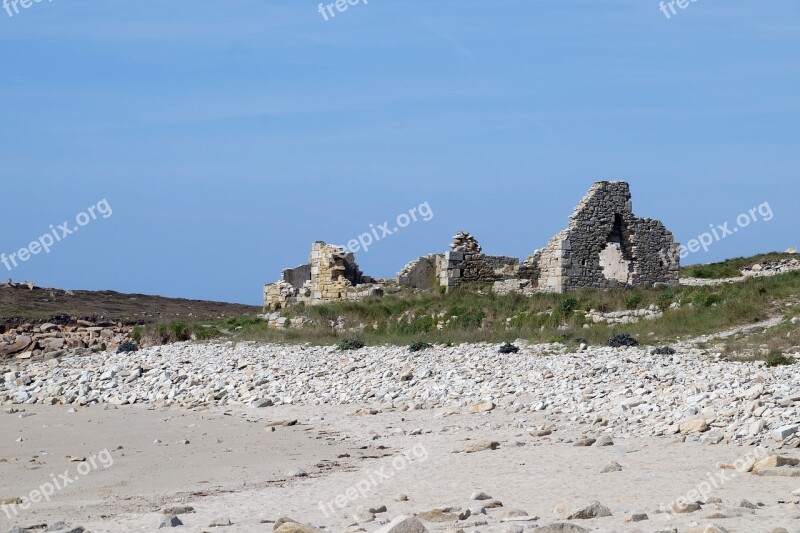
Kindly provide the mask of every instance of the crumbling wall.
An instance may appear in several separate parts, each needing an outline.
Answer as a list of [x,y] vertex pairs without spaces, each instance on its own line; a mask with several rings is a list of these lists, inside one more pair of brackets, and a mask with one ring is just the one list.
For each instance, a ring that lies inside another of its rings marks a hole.
[[398,273],[396,280],[398,285],[427,290],[433,290],[437,289],[439,276],[439,267],[442,255],[440,254],[431,254],[431,255],[420,257],[409,263]]
[[462,231],[455,235],[451,244],[451,251],[445,254],[439,262],[439,275],[440,285],[444,286],[447,291],[454,289],[463,283],[490,283],[502,278],[486,260],[486,256],[482,254],[482,250],[476,239],[468,233]]
[[286,269],[281,272],[281,279],[291,285],[296,289],[300,289],[305,283],[311,279],[311,264],[306,264],[290,269]]
[[298,302],[314,305],[325,302],[347,300],[359,300],[371,296],[380,296],[384,293],[382,287],[372,284],[373,279],[363,275],[358,266],[352,253],[346,252],[343,248],[317,240],[312,246],[309,264],[282,271],[281,280],[273,284],[264,285],[264,310],[272,311],[284,308],[288,304]]
[[633,215],[629,185],[625,182],[599,182],[594,184],[576,208],[570,219],[568,227],[551,239],[546,248],[525,261],[520,273],[531,279],[538,274],[536,285],[538,290],[544,292],[561,292],[582,288],[617,288],[655,285],[660,283],[677,286],[679,279],[678,246],[670,233],[660,221],[644,218],[638,218]]

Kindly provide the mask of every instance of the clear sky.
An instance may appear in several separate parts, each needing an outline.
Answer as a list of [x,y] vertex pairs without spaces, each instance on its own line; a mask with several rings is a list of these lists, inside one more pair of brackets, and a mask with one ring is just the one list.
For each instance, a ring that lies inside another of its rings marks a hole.
[[[361,0],[325,21],[317,1],[295,0],[46,0],[28,5],[0,9],[0,252],[10,255],[54,229],[61,239],[10,269],[0,263],[0,276],[52,287],[113,290],[260,304],[262,284],[276,280],[282,268],[305,263],[313,240],[342,244],[382,224],[427,202],[433,217],[420,218],[355,255],[364,272],[379,277],[393,276],[407,261],[426,253],[446,251],[453,234],[462,229],[473,232],[487,253],[525,257],[565,226],[572,209],[594,180],[625,179],[632,185],[635,214],[662,220],[684,244],[709,229],[767,202],[772,213],[685,259],[688,264],[799,246],[800,140],[800,1],[698,0],[662,13],[657,0]],[[82,211],[80,231],[63,236],[57,227],[67,220],[71,230]]]

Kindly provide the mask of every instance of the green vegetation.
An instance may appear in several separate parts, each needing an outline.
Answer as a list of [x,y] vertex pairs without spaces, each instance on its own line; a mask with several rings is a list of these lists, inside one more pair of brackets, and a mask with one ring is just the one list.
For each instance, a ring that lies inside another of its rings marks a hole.
[[686,266],[681,269],[681,277],[687,277],[710,279],[718,279],[740,277],[742,269],[763,261],[776,261],[786,259],[797,259],[797,254],[792,254],[774,252],[746,258],[742,257],[731,259],[721,262],[706,264],[690,265]]
[[432,344],[422,341],[416,341],[411,343],[409,347],[409,351],[413,352],[417,352],[432,348]]
[[765,362],[767,367],[772,367],[784,365],[789,365],[794,363],[794,360],[784,355],[779,351],[772,351],[766,356]]
[[[304,322],[300,328],[275,329],[254,315],[196,324],[178,322],[142,327],[139,337],[160,343],[176,340],[221,338],[226,340],[343,345],[355,350],[357,343],[405,345],[411,350],[433,344],[480,342],[504,343],[520,338],[533,342],[560,342],[575,346],[579,344],[604,345],[617,333],[623,333],[645,345],[664,346],[679,340],[718,332],[734,327],[752,324],[771,317],[800,315],[800,271],[777,276],[748,279],[742,282],[700,287],[665,287],[624,291],[587,289],[566,294],[541,294],[530,297],[514,294],[501,296],[491,293],[487,287],[473,286],[442,294],[437,291],[423,293],[407,290],[384,297],[357,302],[339,302],[316,306],[293,306],[281,313],[292,323]],[[729,339],[727,355],[750,353],[747,357],[763,360],[772,349],[783,353],[800,343],[800,327],[788,323],[768,331],[756,341],[766,346],[747,352],[755,334]],[[663,317],[620,327],[586,321],[585,312],[591,309],[607,312],[646,308],[654,303],[663,311]],[[782,259],[785,254],[767,254],[747,260],[737,259],[712,267],[716,273],[737,269],[767,259]],[[795,307],[787,307],[787,302],[794,302]],[[355,331],[359,338],[350,340]],[[344,329],[333,327],[343,323]]]
[[361,349],[365,346],[365,343],[359,339],[355,338],[343,338],[339,343],[337,348],[341,351],[345,351]]

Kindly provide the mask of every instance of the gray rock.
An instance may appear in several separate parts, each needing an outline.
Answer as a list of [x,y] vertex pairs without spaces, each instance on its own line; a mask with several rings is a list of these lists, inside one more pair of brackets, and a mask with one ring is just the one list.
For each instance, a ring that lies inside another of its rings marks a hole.
[[227,527],[232,525],[230,518],[226,517],[218,517],[211,522],[208,527]]
[[428,530],[420,520],[414,517],[404,516],[400,516],[391,521],[391,522],[375,531],[375,533],[428,533]]
[[158,526],[159,529],[164,528],[171,528],[181,526],[184,524],[176,515],[166,515]]
[[535,529],[535,533],[589,533],[589,530],[577,525],[569,523],[556,523],[542,526]]
[[612,461],[601,469],[600,472],[603,473],[618,472],[623,470],[623,468],[620,464],[615,461]]
[[612,516],[611,511],[606,507],[596,501],[595,501],[571,513],[567,518],[568,520],[583,519],[589,519]]

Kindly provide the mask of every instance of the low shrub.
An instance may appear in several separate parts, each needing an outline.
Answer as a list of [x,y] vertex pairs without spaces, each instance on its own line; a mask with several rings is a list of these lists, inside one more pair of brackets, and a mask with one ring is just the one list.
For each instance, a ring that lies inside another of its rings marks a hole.
[[611,347],[635,347],[639,345],[638,341],[629,335],[627,334],[615,334],[608,340],[607,345]]
[[766,358],[765,361],[767,367],[773,367],[786,365],[790,365],[794,363],[794,359],[784,355],[779,351],[773,349]]
[[345,351],[361,349],[365,346],[365,343],[359,339],[355,338],[343,338],[339,343],[337,348],[341,351]]
[[413,352],[417,352],[432,348],[432,344],[422,341],[416,341],[411,343],[409,347],[409,351]]
[[134,352],[138,351],[138,347],[135,343],[126,341],[120,344],[117,350],[117,353],[127,353]]
[[661,346],[663,347],[658,347],[652,350],[651,351],[651,355],[674,355],[676,352],[676,350],[668,346]]
[[520,349],[516,346],[510,343],[507,342],[500,346],[498,350],[499,353],[502,354],[518,353]]

